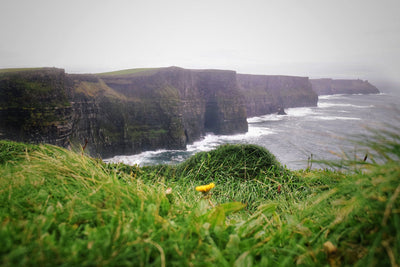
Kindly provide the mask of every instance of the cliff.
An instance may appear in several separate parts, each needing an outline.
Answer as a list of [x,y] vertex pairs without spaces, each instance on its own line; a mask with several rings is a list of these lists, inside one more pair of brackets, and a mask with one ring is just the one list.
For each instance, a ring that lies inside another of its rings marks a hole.
[[367,81],[359,80],[344,80],[338,79],[338,80],[327,78],[323,79],[311,79],[310,81],[312,85],[314,91],[319,95],[345,94],[375,94],[380,93],[378,89]]
[[14,69],[0,71],[0,138],[21,141],[33,141],[53,144],[64,147],[68,145],[67,139],[71,134],[71,122],[73,110],[70,100],[71,92],[66,83],[65,74],[64,70],[52,68],[42,68],[38,69],[22,70]]
[[101,79],[111,88],[128,98],[131,103],[131,107],[136,107],[132,121],[137,121],[151,123],[153,128],[168,129],[169,133],[162,139],[176,140],[172,143],[180,142],[184,144],[192,142],[199,138],[207,132],[212,132],[216,134],[229,134],[247,132],[246,112],[242,97],[237,87],[236,78],[236,73],[232,71],[212,70],[190,70],[174,67],[170,67],[127,74],[101,75]]
[[231,134],[247,131],[246,111],[243,100],[236,83],[236,73],[232,71],[210,70],[188,70],[172,67],[166,68],[112,73],[99,75],[70,75],[59,69],[2,70],[0,74],[0,138],[29,142],[43,142],[66,147],[72,143],[84,145],[85,140],[89,141],[86,150],[92,155],[99,155],[105,157],[117,154],[131,154],[143,151],[163,148],[170,149],[184,149],[187,143],[192,142],[207,132],[213,132],[217,134]]
[[304,77],[255,75],[238,74],[234,71],[220,70],[192,70],[175,67],[168,68],[136,69],[99,74],[67,74],[61,69],[52,68],[0,70],[0,138],[34,143],[43,142],[65,147],[75,144],[83,145],[87,142],[86,150],[92,155],[106,157],[118,154],[132,154],[147,150],[164,149],[185,149],[187,144],[197,140],[207,132],[218,134],[231,134],[247,132],[247,117],[277,112],[281,108],[304,106],[316,106],[318,97],[312,89],[308,78]]
[[245,98],[247,113],[248,117],[257,116],[278,112],[280,108],[286,108],[308,106],[317,106],[318,96],[312,89],[311,83],[307,77],[282,76],[276,75],[260,75],[238,74],[237,79],[239,88]]

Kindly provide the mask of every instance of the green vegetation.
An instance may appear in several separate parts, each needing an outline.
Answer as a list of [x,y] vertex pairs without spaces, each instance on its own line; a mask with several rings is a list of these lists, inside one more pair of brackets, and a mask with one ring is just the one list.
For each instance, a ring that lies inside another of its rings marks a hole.
[[70,106],[70,104],[65,93],[61,90],[55,89],[50,80],[44,81],[29,81],[19,77],[11,77],[7,79],[0,79],[0,88],[2,89],[0,93],[0,103],[2,104],[2,108],[49,108]]
[[134,74],[151,71],[157,70],[159,68],[137,68],[133,69],[128,69],[115,71],[102,73],[98,73],[98,75],[111,76],[127,75]]
[[[129,166],[121,164],[104,164],[101,160],[49,145],[34,146],[0,140],[0,240],[0,264],[7,266],[21,265],[114,266],[309,266],[395,266],[400,263],[400,143],[399,128],[378,132],[361,143],[368,148],[369,157],[367,161],[353,159],[331,164],[341,169],[289,171],[281,165],[269,151],[253,145],[224,145],[215,150],[197,154],[182,164],[175,166],[162,165],[149,167]],[[212,182],[216,184],[209,195],[198,192],[194,188]]]
[[12,68],[0,69],[0,73],[6,73],[15,72],[26,71],[37,70],[46,69],[44,68],[39,67],[37,68]]
[[84,96],[93,97],[108,97],[114,99],[128,100],[126,99],[128,98],[124,95],[119,93],[105,84],[100,78],[97,82],[91,82],[83,81],[76,85],[74,89],[76,93],[80,93],[86,95]]
[[28,155],[34,151],[39,149],[39,147],[35,145],[20,143],[4,141],[0,141],[0,162],[1,166],[9,162],[16,162],[19,160],[23,160],[23,155]]

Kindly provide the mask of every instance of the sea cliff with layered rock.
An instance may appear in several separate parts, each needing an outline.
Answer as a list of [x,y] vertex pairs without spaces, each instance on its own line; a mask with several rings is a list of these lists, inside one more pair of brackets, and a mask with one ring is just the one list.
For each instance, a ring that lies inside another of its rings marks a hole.
[[81,145],[85,147],[85,151],[94,156],[107,157],[119,154],[133,154],[148,150],[163,149],[185,149],[187,145],[199,139],[208,132],[216,134],[234,134],[248,132],[247,118],[276,112],[283,108],[317,105],[318,97],[309,78],[288,76],[238,74],[234,71],[224,70],[194,70],[175,67],[168,68],[134,69],[98,74],[67,74],[63,69],[53,68],[18,69],[0,69],[0,139],[37,143],[47,143],[65,147]]
[[316,106],[318,101],[318,96],[313,90],[308,77],[283,76],[281,75],[260,75],[238,74],[237,79],[240,90],[244,96],[246,103],[247,113],[248,117],[252,117],[279,112],[281,109],[297,107]]

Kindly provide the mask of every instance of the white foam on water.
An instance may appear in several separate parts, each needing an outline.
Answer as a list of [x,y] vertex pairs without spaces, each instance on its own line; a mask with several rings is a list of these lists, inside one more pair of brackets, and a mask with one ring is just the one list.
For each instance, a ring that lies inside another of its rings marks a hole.
[[298,117],[302,117],[310,115],[316,112],[311,108],[305,107],[300,107],[298,108],[288,108],[286,112],[288,116]]
[[260,127],[255,125],[249,124],[248,132],[246,133],[244,137],[247,138],[258,137],[264,135],[276,134],[276,131],[268,127]]
[[106,159],[102,160],[106,163],[122,163],[133,166],[134,165],[141,165],[139,166],[145,165],[151,162],[151,159],[160,154],[167,152],[169,150],[161,149],[163,150],[150,151],[146,151],[138,154],[130,155],[118,155],[108,159]]
[[275,133],[276,132],[267,127],[252,127],[250,124],[249,127],[248,132],[240,134],[232,135],[216,135],[212,133],[208,133],[200,140],[188,145],[186,150],[166,150],[164,149],[152,151],[146,151],[138,154],[132,155],[120,155],[110,158],[102,160],[107,163],[123,163],[129,165],[137,165],[141,166],[154,164],[154,159],[163,156],[163,154],[171,153],[172,155],[168,162],[180,162],[186,159],[179,153],[186,152],[192,154],[202,151],[209,151],[214,149],[222,144],[231,143],[245,143],[249,139]]
[[318,102],[318,107],[321,108],[339,107],[359,108],[372,108],[375,106],[373,105],[369,105],[365,106],[349,104],[341,103],[332,103],[322,102]]
[[268,121],[278,121],[283,120],[286,115],[268,114],[266,115],[255,117],[248,118],[247,121],[249,124],[252,123],[260,123]]
[[216,146],[218,145],[218,135],[215,135],[211,133],[209,133],[200,140],[196,141],[189,145],[187,145],[187,151],[207,151],[211,150]]
[[318,96],[319,101],[320,100],[324,100],[335,99],[342,98],[349,95],[344,94],[336,94],[334,95],[324,95]]
[[252,138],[276,133],[273,130],[267,127],[253,127],[249,124],[248,132],[242,134],[230,135],[216,135],[212,133],[209,133],[200,140],[194,142],[194,143],[187,146],[187,151],[191,152],[204,151],[209,151],[213,149],[222,144],[229,143],[244,142],[250,138]]
[[327,120],[325,121],[332,120],[361,120],[360,118],[350,117],[331,116],[315,116],[312,118],[319,120]]
[[365,94],[359,93],[357,94],[340,94],[326,95],[322,95],[318,96],[318,99],[321,100],[337,99],[342,98],[347,98],[353,96],[359,96],[376,95],[380,95],[383,93],[375,94]]

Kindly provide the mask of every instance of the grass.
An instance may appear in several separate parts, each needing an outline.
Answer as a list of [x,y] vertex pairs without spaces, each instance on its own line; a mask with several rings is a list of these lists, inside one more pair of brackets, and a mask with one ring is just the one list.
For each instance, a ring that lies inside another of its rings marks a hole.
[[128,100],[126,96],[114,90],[105,84],[104,81],[100,80],[97,82],[89,82],[83,81],[78,84],[75,89],[76,94],[77,93],[81,93],[87,96],[92,97],[98,97],[105,96],[114,99]]
[[[0,140],[0,234],[0,264],[6,266],[22,265],[139,266],[350,266],[397,266],[400,262],[400,161],[398,128],[363,141],[371,156],[368,160],[345,160],[329,169],[291,171],[282,166],[268,150],[252,145],[224,145],[212,151],[197,154],[178,166],[163,165],[150,167],[129,166],[121,164],[108,165],[97,159],[49,145],[36,146]],[[195,190],[195,186],[212,182],[216,185],[207,196]]]
[[0,73],[19,72],[22,71],[26,71],[37,70],[44,69],[43,67],[39,67],[37,68],[10,68],[0,69]]
[[133,69],[129,69],[114,71],[110,72],[98,73],[98,75],[111,76],[115,76],[126,75],[135,74],[143,72],[152,71],[159,69],[157,68],[137,68]]

